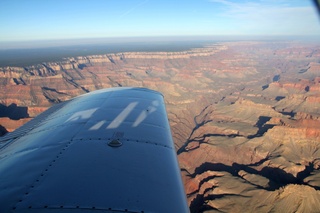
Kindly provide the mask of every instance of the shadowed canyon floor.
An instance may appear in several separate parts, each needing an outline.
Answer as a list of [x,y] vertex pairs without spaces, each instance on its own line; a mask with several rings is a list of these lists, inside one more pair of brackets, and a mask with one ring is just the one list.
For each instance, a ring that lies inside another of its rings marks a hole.
[[164,94],[171,127],[191,212],[320,212],[320,45],[291,42],[225,42],[213,44],[202,48],[179,52],[128,52],[113,54],[68,58],[60,62],[49,62],[27,67],[0,67],[0,133],[11,131],[45,110],[51,105],[90,91],[103,88],[125,86],[145,87],[159,91]]

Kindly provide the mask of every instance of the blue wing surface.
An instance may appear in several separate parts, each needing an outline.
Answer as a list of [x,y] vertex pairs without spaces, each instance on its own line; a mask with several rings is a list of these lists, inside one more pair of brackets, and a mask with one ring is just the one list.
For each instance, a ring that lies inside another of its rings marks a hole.
[[168,121],[163,97],[159,92],[142,88],[113,88],[91,92],[54,106],[17,130],[5,136],[0,139],[0,212],[89,212],[93,211],[112,212],[189,212],[187,205],[179,168]]

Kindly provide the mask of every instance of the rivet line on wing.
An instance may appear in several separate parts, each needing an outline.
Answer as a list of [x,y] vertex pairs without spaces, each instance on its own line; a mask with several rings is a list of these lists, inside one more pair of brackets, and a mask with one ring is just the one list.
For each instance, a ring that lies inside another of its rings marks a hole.
[[[133,142],[140,143],[144,143],[152,145],[160,146],[171,149],[173,148],[171,147],[170,146],[159,143],[153,142],[154,141],[144,140],[139,140],[131,138],[122,138],[118,140],[122,141]],[[77,138],[72,140],[87,141],[97,140],[100,141],[109,141],[114,139],[118,139],[116,138],[97,138],[92,137],[88,138]]]
[[[67,140],[65,144],[61,150],[57,153],[47,167],[48,168],[45,168],[35,180],[21,197],[18,201],[14,206],[12,209],[14,210],[18,208],[18,206],[17,205],[23,201],[25,197],[31,193],[32,189],[34,189],[38,183],[39,184],[41,181],[41,180],[50,169],[57,161],[69,146],[71,145],[72,141],[73,140]],[[29,208],[32,208],[32,206],[29,206]]]
[[[62,205],[55,205],[49,206],[51,205],[46,205],[41,207],[29,206],[26,208],[31,209],[39,209],[37,210],[44,209],[66,209],[73,210],[71,209],[88,210],[106,210],[114,212],[120,212],[137,213],[142,213],[146,212],[144,210],[138,211],[136,211],[128,209],[123,209],[107,207],[86,206],[74,205],[76,206],[70,205],[66,206]],[[17,208],[13,208],[14,211]]]

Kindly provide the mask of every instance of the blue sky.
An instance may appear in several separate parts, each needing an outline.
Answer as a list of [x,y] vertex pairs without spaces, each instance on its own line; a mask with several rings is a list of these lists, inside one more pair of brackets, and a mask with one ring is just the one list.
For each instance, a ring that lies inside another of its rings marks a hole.
[[307,0],[191,0],[89,0],[84,1],[80,0],[0,0],[0,42],[13,41],[43,40],[115,37],[156,36],[163,36],[234,35],[252,35],[320,35],[320,19],[311,1]]

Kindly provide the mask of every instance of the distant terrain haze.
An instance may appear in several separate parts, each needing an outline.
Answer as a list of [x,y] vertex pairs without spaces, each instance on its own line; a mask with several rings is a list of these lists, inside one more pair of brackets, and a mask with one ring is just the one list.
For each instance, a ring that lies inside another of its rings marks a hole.
[[73,39],[49,40],[26,41],[12,42],[0,42],[0,67],[11,66],[29,66],[41,63],[48,62],[60,61],[64,58],[71,57],[93,55],[124,52],[157,52],[162,51],[166,52],[183,51],[193,48],[200,48],[206,45],[218,42],[233,41],[301,41],[307,42],[320,43],[320,37],[314,36],[164,36],[160,37],[135,37],[101,38]]

